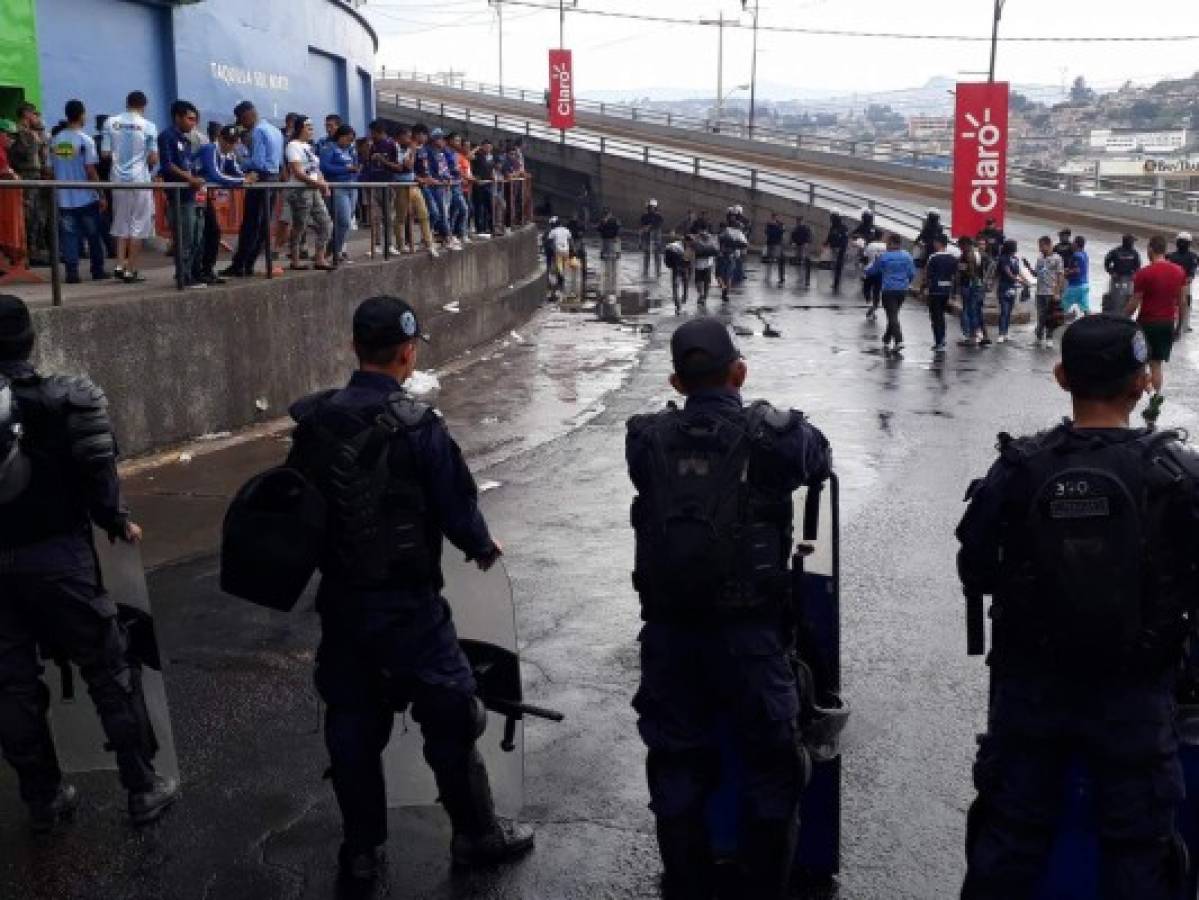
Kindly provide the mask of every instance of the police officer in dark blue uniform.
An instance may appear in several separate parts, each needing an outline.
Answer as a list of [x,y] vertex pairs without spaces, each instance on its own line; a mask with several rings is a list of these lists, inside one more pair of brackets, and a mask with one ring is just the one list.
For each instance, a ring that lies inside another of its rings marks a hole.
[[740,843],[744,896],[762,900],[783,896],[794,852],[799,800],[810,769],[799,731],[800,698],[788,656],[786,629],[792,541],[792,493],[802,485],[819,483],[830,474],[830,448],[823,435],[797,412],[777,410],[762,401],[745,407],[740,394],[748,370],[724,325],[709,317],[684,323],[672,336],[673,386],[686,397],[685,406],[629,419],[626,452],[630,475],[637,492],[631,513],[636,537],[634,584],[640,595],[644,625],[641,635],[642,681],[634,701],[642,737],[648,748],[647,775],[664,871],[663,894],[670,900],[711,897],[713,870],[704,810],[719,777],[716,725],[721,717],[729,721],[745,768]]
[[1121,317],[1096,315],[1080,319],[1065,332],[1055,378],[1073,397],[1073,419],[1032,437],[999,436],[1000,457],[986,477],[970,486],[968,510],[958,530],[960,574],[968,597],[992,596],[991,694],[987,734],[982,737],[974,772],[978,795],[967,822],[967,869],[963,898],[1029,898],[1044,873],[1071,767],[1082,766],[1093,786],[1100,851],[1099,895],[1107,900],[1165,900],[1179,897],[1186,857],[1175,829],[1175,810],[1184,792],[1174,717],[1175,682],[1196,598],[1197,460],[1178,433],[1129,428],[1129,416],[1149,386],[1147,345],[1135,324]]
[[344,389],[306,397],[291,408],[298,425],[289,464],[307,472],[329,504],[331,534],[317,599],[323,635],[317,656],[316,684],[327,705],[325,729],[333,786],[344,818],[344,841],[339,856],[342,876],[350,885],[367,886],[381,873],[387,830],[385,789],[381,755],[391,735],[394,714],[409,707],[425,738],[425,754],[453,828],[452,858],[457,865],[496,863],[531,849],[534,839],[531,827],[496,818],[486,769],[475,743],[487,723],[470,665],[458,642],[449,606],[440,593],[443,583],[440,565],[443,535],[484,570],[502,555],[479,510],[477,487],[458,447],[436,410],[405,393],[400,386],[415,372],[421,331],[414,310],[400,298],[381,296],[362,301],[353,318],[353,339],[360,366]]
[[129,657],[126,632],[119,621],[117,606],[104,590],[92,541],[93,522],[114,540],[138,542],[142,533],[123,504],[116,468],[117,449],[103,392],[84,376],[41,375],[29,362],[36,339],[29,311],[19,298],[0,294],[0,749],[18,774],[21,796],[29,808],[32,829],[43,833],[73,814],[79,802],[77,790],[63,780],[47,717],[51,695],[43,682],[38,645],[79,667],[117,762],[122,784],[129,794],[128,811],[135,825],[154,821],[178,796],[178,783],[156,774],[151,763],[157,747],[141,689],[139,664]]

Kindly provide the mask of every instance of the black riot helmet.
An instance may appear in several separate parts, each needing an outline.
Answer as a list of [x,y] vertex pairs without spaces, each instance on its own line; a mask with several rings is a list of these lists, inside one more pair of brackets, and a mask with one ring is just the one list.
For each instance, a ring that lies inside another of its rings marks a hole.
[[10,385],[6,379],[0,377],[0,504],[8,503],[17,497],[28,485],[30,478],[30,466],[28,458],[21,452],[21,442],[22,430],[16,400]]
[[1185,253],[1190,249],[1192,242],[1192,235],[1188,232],[1181,232],[1177,235],[1176,242],[1176,246],[1179,251]]

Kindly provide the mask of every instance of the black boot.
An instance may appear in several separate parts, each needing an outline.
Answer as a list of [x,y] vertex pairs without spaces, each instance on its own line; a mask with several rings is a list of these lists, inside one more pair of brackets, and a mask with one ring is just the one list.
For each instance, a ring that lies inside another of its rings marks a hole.
[[339,880],[344,896],[350,898],[363,897],[373,893],[377,884],[386,884],[387,857],[382,847],[359,849],[343,844],[338,853]]
[[709,837],[706,826],[701,816],[681,816],[672,818],[658,818],[656,824],[658,844],[663,866],[662,891],[663,900],[710,900],[714,895],[713,868]]
[[798,817],[792,819],[776,820],[746,820],[742,833],[743,838],[740,850],[741,866],[745,882],[745,896],[761,900],[782,900],[787,896],[791,873],[794,865],[795,846],[798,830]]
[[58,823],[71,820],[79,804],[79,796],[75,787],[68,784],[60,784],[52,797],[44,801],[34,801],[29,804],[31,830],[36,834],[45,834],[51,832]]
[[491,865],[513,859],[531,850],[534,844],[534,834],[531,827],[497,817],[485,764],[476,748],[472,747],[462,768],[456,771],[435,770],[441,802],[450,817],[454,833],[451,849],[452,863],[461,866]]
[[129,792],[128,808],[130,817],[134,825],[145,825],[158,819],[179,797],[180,786],[177,780],[154,774],[148,789]]

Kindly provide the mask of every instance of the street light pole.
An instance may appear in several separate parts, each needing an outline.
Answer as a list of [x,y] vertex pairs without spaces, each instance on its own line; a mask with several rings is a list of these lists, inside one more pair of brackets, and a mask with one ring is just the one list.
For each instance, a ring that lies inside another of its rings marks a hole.
[[995,79],[998,33],[999,26],[1006,0],[995,0],[993,19],[993,27],[990,50],[990,55],[989,76],[988,81],[993,83]]
[[504,78],[503,53],[503,33],[502,6],[503,0],[489,0],[489,5],[494,5],[497,13],[498,47],[498,76],[499,92],[501,97],[503,96]]
[[[756,90],[756,75],[758,51],[758,31],[760,0],[754,0],[753,17],[753,40],[751,66],[750,107],[749,111],[748,130],[749,138],[753,138],[755,122]],[[742,0],[743,10],[747,8],[748,0]]]
[[701,19],[699,24],[706,25],[716,25],[718,29],[718,51],[716,104],[715,113],[716,126],[718,130],[722,115],[723,93],[723,33],[725,21],[721,10],[717,20]]

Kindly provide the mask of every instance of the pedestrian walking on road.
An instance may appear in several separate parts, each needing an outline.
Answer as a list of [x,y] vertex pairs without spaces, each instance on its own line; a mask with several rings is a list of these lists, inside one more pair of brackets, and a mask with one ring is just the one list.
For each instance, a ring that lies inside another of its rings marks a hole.
[[784,248],[784,240],[786,236],[786,229],[780,214],[773,213],[771,219],[766,225],[765,231],[766,245],[764,260],[766,271],[765,275],[768,282],[771,266],[777,266],[777,286],[782,287],[785,283],[785,272],[786,264]]
[[681,324],[671,338],[672,386],[686,398],[684,406],[629,419],[625,453],[636,496],[631,509],[636,545],[633,581],[641,601],[641,681],[634,701],[639,731],[646,746],[649,789],[663,869],[662,896],[667,900],[710,898],[715,874],[707,817],[709,800],[719,781],[721,755],[713,723],[727,718],[743,767],[743,799],[739,824],[740,896],[757,900],[782,900],[793,864],[800,798],[810,764],[799,730],[800,699],[782,623],[789,590],[793,492],[803,485],[820,485],[832,471],[827,439],[796,410],[777,410],[762,401],[745,407],[741,393],[748,371],[725,325],[708,316]]
[[682,305],[687,302],[689,291],[693,253],[691,244],[692,240],[690,236],[681,237],[672,234],[672,239],[664,249],[664,261],[671,274],[672,299],[677,313],[681,312]]
[[716,277],[721,290],[721,296],[722,302],[729,302],[729,293],[734,283],[737,257],[748,248],[748,242],[743,232],[733,224],[726,224],[718,236],[719,248],[719,254],[716,260]]
[[1018,254],[1018,243],[1009,239],[1002,242],[996,263],[997,298],[999,311],[998,332],[997,342],[1001,344],[1006,343],[1014,308],[1022,290],[1031,286],[1033,280],[1025,274],[1023,265]]
[[868,320],[874,321],[882,298],[882,273],[877,271],[873,274],[868,274],[875,261],[889,249],[887,243],[883,238],[882,231],[875,230],[868,236],[868,241],[862,249],[863,268],[862,289],[868,306],[866,316]]
[[1179,335],[1190,330],[1190,320],[1193,297],[1193,286],[1197,271],[1199,271],[1199,256],[1192,247],[1192,235],[1188,232],[1180,232],[1177,237],[1175,243],[1175,250],[1166,256],[1169,260],[1182,268],[1187,277],[1187,288],[1186,299],[1181,312]]
[[899,312],[917,273],[912,257],[902,246],[901,237],[893,233],[887,240],[886,251],[877,258],[866,271],[866,276],[878,275],[881,279],[881,299],[888,323],[882,339],[884,353],[891,351],[897,354],[903,351],[904,345]]
[[938,234],[932,238],[931,246],[932,252],[925,261],[922,291],[927,299],[934,342],[932,347],[933,353],[944,353],[946,349],[946,309],[957,288],[958,266],[958,257],[947,250],[948,238],[943,234]]
[[1170,359],[1172,346],[1181,322],[1188,289],[1188,282],[1185,270],[1166,257],[1166,242],[1164,236],[1156,235],[1150,239],[1148,247],[1150,263],[1135,275],[1133,281],[1133,296],[1124,310],[1126,316],[1137,319],[1148,347],[1148,361],[1154,393],[1144,414],[1146,421],[1152,424],[1156,422],[1163,400],[1164,366]]
[[1121,245],[1110,250],[1104,260],[1104,267],[1109,276],[1109,288],[1103,299],[1102,309],[1105,314],[1122,315],[1132,293],[1132,278],[1142,266],[1141,256],[1135,247],[1136,237],[1126,233],[1122,238]]
[[1080,317],[1090,314],[1089,255],[1085,249],[1086,239],[1081,234],[1072,238],[1070,255],[1066,265],[1067,287],[1062,299],[1063,312],[1069,313],[1074,307]]
[[698,304],[706,304],[710,292],[715,262],[719,252],[719,247],[716,239],[707,229],[692,233],[696,292]]
[[813,237],[811,228],[806,224],[803,216],[798,216],[791,234],[791,243],[794,249],[794,261],[797,266],[802,267],[803,285],[805,290],[810,289],[812,267],[810,253]]
[[958,246],[961,253],[958,262],[959,269],[958,284],[962,303],[961,326],[964,337],[962,345],[976,347],[989,346],[991,342],[987,334],[984,313],[985,287],[985,260],[972,238],[964,235],[958,239]]
[[847,228],[839,211],[835,210],[830,214],[829,229],[824,242],[824,246],[829,253],[832,273],[832,290],[834,294],[839,293],[844,264],[849,242],[849,236]]
[[1035,291],[1036,311],[1037,317],[1035,335],[1038,347],[1042,349],[1053,349],[1054,330],[1061,324],[1063,317],[1061,302],[1061,297],[1065,287],[1065,269],[1061,255],[1056,252],[1052,239],[1048,236],[1042,236],[1038,242],[1039,256],[1033,268],[1036,281]]
[[664,218],[658,208],[658,202],[651,198],[647,203],[645,211],[639,221],[639,237],[643,258],[643,276],[647,278],[650,274],[650,264],[652,255],[654,266],[654,278],[660,277],[662,266],[662,231]]

